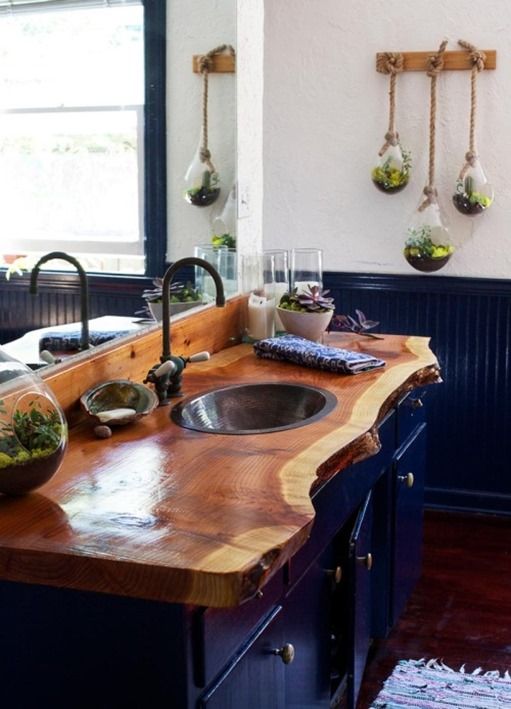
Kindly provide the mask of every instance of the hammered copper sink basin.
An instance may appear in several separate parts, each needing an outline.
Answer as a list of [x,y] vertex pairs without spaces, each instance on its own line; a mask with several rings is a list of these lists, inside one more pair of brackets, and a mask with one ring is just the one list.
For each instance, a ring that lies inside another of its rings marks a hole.
[[337,398],[328,391],[317,387],[288,383],[264,383],[234,385],[215,389],[190,397],[173,407],[171,414],[172,420],[182,427],[202,432],[239,435],[275,432],[307,425],[316,421],[331,412],[337,404]]

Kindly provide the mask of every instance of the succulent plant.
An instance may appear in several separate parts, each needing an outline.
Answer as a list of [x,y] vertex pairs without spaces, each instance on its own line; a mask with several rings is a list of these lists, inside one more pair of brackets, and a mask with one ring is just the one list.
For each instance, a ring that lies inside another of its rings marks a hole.
[[[170,284],[170,303],[201,301],[203,295],[190,283],[174,282]],[[154,288],[143,290],[142,297],[145,301],[154,303],[162,301],[162,291],[163,279],[156,277],[153,281]]]
[[364,313],[360,310],[356,309],[355,311],[357,318],[356,319],[349,315],[344,315],[342,314],[334,316],[332,323],[332,329],[335,329],[343,331],[349,331],[360,335],[364,335],[376,339],[383,339],[383,337],[367,331],[379,325],[379,321],[375,321],[367,319]]
[[236,248],[236,238],[227,232],[223,234],[219,235],[216,234],[211,237],[211,242],[214,247],[226,246],[228,248]]
[[282,297],[279,303],[279,307],[288,310],[299,312],[310,312],[314,313],[323,312],[335,309],[334,299],[331,297],[326,297],[330,290],[322,290],[320,286],[316,285],[309,285],[308,290],[298,293],[296,288],[290,293],[285,293]]

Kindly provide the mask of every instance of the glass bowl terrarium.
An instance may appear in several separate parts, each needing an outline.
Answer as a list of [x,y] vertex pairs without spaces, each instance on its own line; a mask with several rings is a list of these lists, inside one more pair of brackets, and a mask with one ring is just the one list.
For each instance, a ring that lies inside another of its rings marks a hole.
[[476,159],[472,166],[468,167],[465,173],[458,178],[454,195],[452,197],[454,205],[460,213],[469,216],[476,216],[482,213],[492,205],[494,198],[494,192],[492,186],[488,181],[478,159]]
[[184,179],[184,196],[186,201],[193,206],[202,207],[206,207],[214,203],[218,198],[220,194],[220,178],[218,173],[213,165],[209,156],[209,151],[205,150],[203,134],[201,131],[201,136],[194,157],[187,170]]
[[410,153],[402,148],[398,142],[396,145],[390,145],[381,156],[377,164],[372,170],[371,175],[373,183],[380,191],[390,194],[399,192],[405,188],[409,181],[411,168],[411,160]]
[[0,349],[0,492],[9,495],[21,495],[37,488],[44,484],[59,470],[67,445],[67,426],[62,409],[53,395],[40,377],[23,364],[9,356]]
[[444,267],[450,259],[454,251],[447,228],[443,224],[438,203],[434,201],[421,211],[421,207],[416,211],[407,231],[407,236],[403,252],[406,259],[411,266],[420,272],[434,272]]

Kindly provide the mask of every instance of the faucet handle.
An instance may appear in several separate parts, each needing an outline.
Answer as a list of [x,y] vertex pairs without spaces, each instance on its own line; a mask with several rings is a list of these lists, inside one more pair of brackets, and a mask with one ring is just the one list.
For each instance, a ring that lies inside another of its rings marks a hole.
[[187,361],[191,363],[203,361],[206,361],[210,359],[210,353],[207,351],[202,351],[195,354],[194,354],[187,358]]
[[157,367],[154,371],[154,375],[158,378],[166,374],[171,375],[175,373],[178,367],[175,362],[171,360],[167,360]]

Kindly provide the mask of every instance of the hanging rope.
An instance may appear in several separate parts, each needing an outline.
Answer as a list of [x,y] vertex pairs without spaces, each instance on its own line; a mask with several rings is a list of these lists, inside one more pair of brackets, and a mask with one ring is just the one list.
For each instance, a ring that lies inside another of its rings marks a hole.
[[477,157],[475,138],[475,129],[477,105],[477,74],[485,69],[486,54],[479,50],[472,44],[463,40],[459,40],[458,44],[468,51],[472,62],[471,77],[471,97],[470,120],[469,149],[465,155],[465,163],[459,175],[459,179],[463,180],[467,171],[470,167],[474,167]]
[[387,52],[378,56],[377,61],[377,72],[390,74],[389,105],[389,121],[388,130],[385,136],[385,142],[379,152],[381,157],[389,147],[398,145],[399,141],[399,136],[395,128],[396,81],[397,74],[403,71],[404,61],[402,54],[400,53]]
[[208,103],[209,81],[209,73],[213,65],[213,57],[218,54],[228,53],[235,58],[235,49],[230,45],[223,44],[213,49],[199,59],[199,71],[203,78],[202,115],[202,136],[203,140],[200,152],[200,161],[206,164],[211,173],[216,172],[215,168],[211,160],[211,155],[208,145]]
[[428,69],[427,74],[431,79],[430,93],[429,158],[428,183],[425,187],[423,191],[426,198],[419,207],[419,211],[422,211],[431,204],[436,203],[437,192],[434,186],[435,174],[435,149],[436,127],[436,86],[438,76],[442,70],[444,63],[443,54],[447,45],[448,40],[443,40],[437,53],[428,58]]

